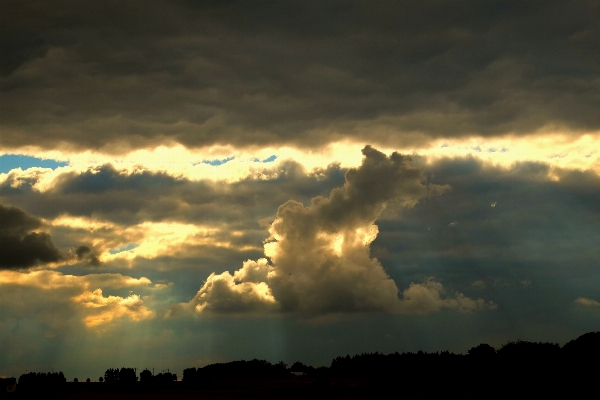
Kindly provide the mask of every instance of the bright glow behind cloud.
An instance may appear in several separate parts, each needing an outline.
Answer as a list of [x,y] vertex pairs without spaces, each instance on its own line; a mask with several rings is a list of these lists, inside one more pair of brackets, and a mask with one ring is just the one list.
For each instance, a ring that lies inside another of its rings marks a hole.
[[[62,216],[49,222],[54,226],[61,226],[78,229],[86,230],[90,232],[88,241],[100,252],[100,261],[109,262],[118,259],[132,260],[137,257],[154,258],[163,255],[176,255],[177,249],[183,245],[190,246],[206,245],[220,247],[230,247],[231,243],[223,240],[220,234],[221,228],[171,222],[146,222],[126,227],[122,227],[110,222],[80,217]],[[92,233],[100,229],[106,229],[112,233],[109,235],[99,236]],[[118,249],[126,247],[133,243],[137,244],[133,248],[118,252],[111,252],[112,249]]]
[[[117,169],[131,173],[142,170],[167,173],[172,176],[196,180],[208,179],[218,181],[235,182],[250,176],[259,177],[270,170],[277,170],[279,164],[291,159],[305,167],[309,171],[336,162],[343,168],[351,168],[360,165],[359,151],[365,144],[358,142],[343,141],[331,143],[317,150],[288,147],[273,147],[242,149],[226,146],[191,149],[178,145],[172,147],[160,146],[153,149],[136,150],[122,155],[114,155],[92,152],[73,153],[35,149],[20,149],[24,154],[53,159],[67,159],[71,165],[54,169],[32,169],[29,173],[43,174],[36,186],[36,190],[45,191],[50,189],[59,175],[66,172],[80,172],[109,163]],[[437,139],[416,146],[398,147],[378,146],[385,152],[397,151],[406,154],[416,154],[430,161],[445,157],[459,157],[470,156],[507,168],[516,162],[525,161],[543,162],[561,168],[600,171],[600,134],[596,132],[580,135],[565,134],[554,131],[545,131],[525,136],[476,137]],[[224,159],[232,157],[230,161],[220,165],[201,163],[207,159]],[[271,163],[258,163],[256,159],[266,159],[273,155],[278,157]],[[0,182],[6,179],[8,174],[4,173],[0,175]]]

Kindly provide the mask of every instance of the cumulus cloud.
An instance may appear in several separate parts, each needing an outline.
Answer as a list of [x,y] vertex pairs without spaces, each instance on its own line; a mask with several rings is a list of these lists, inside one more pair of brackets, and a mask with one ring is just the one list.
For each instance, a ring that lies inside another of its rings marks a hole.
[[[262,309],[278,309],[285,312],[319,313],[361,311],[384,311],[406,313],[428,313],[449,307],[465,313],[488,305],[482,300],[472,300],[461,294],[444,298],[442,285],[430,278],[422,284],[412,284],[399,299],[397,286],[385,271],[379,261],[370,255],[370,245],[377,235],[378,229],[374,223],[389,202],[393,201],[405,207],[412,207],[429,193],[444,190],[439,187],[428,187],[421,170],[412,165],[411,158],[394,153],[389,157],[367,145],[363,150],[364,158],[361,166],[346,173],[344,186],[332,190],[329,197],[314,197],[308,207],[292,199],[280,206],[275,220],[269,228],[270,235],[264,246],[265,255],[270,259],[249,260],[235,273],[211,274],[197,294],[187,306],[199,312],[204,311],[226,312]],[[185,306],[181,305],[172,310],[178,311]]]
[[51,237],[47,233],[41,232],[32,232],[33,230],[42,227],[42,222],[38,219],[15,207],[6,206],[0,205],[0,268],[26,268],[41,264],[55,262],[60,260],[64,257],[52,241]]
[[193,300],[196,304],[195,311],[199,312],[206,310],[220,312],[240,312],[274,308],[278,305],[273,296],[270,288],[266,282],[257,282],[237,280],[235,276],[239,271],[233,276],[227,271],[217,275],[212,273],[208,278]]
[[439,311],[444,308],[452,309],[464,313],[470,313],[476,310],[484,308],[496,309],[497,305],[490,301],[488,302],[482,299],[472,299],[467,297],[461,293],[457,293],[453,296],[447,297],[443,297],[445,290],[441,283],[430,277],[422,283],[411,283],[407,289],[403,291],[403,295],[399,305],[399,309],[401,313],[414,314],[427,314]]
[[108,323],[114,320],[125,316],[134,321],[139,321],[154,317],[154,312],[148,309],[139,295],[132,294],[125,298],[117,296],[103,296],[102,289],[99,288],[93,291],[87,291],[71,299],[79,306],[89,309],[84,319],[85,326],[94,327]]

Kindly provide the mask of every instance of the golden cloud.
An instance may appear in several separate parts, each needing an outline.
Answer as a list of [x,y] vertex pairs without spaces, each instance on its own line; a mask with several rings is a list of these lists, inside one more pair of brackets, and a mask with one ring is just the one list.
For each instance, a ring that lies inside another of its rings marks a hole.
[[[151,287],[151,282],[147,277],[135,278],[118,274],[93,274],[81,276],[66,275],[54,270],[39,270],[26,273],[11,271],[0,271],[0,286],[4,286],[5,292],[7,288],[18,289],[31,295],[23,295],[21,308],[27,308],[29,299],[43,299],[46,304],[56,303],[57,304],[64,303],[66,298],[75,307],[79,317],[87,327],[95,327],[106,324],[119,318],[126,317],[133,321],[140,321],[153,318],[155,314],[145,306],[143,300],[139,295],[131,294],[127,297],[113,296],[104,297],[101,288],[119,289],[141,287]],[[39,317],[49,320],[56,319],[56,317],[46,315]],[[65,307],[55,307],[60,310]]]
[[89,310],[89,314],[84,318],[84,322],[87,327],[94,327],[109,323],[115,319],[124,317],[128,317],[134,321],[140,321],[154,317],[155,313],[147,308],[139,295],[132,294],[127,297],[112,296],[104,297],[101,289],[97,289],[93,291],[87,291],[79,295],[72,298],[75,303]]

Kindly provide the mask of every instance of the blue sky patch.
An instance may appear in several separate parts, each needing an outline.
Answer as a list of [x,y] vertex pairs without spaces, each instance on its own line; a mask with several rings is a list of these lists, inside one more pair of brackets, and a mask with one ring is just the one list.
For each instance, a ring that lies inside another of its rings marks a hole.
[[277,158],[277,156],[275,155],[271,155],[271,156],[261,161],[264,163],[272,162],[276,160]]
[[259,159],[255,157],[252,161],[256,162],[265,163],[273,162],[278,157],[275,155],[273,155],[269,157],[262,160],[262,161]]
[[[234,159],[235,158],[234,156],[223,159],[204,160],[200,162],[202,163],[205,164],[208,164],[214,166],[218,166],[226,163]],[[200,164],[198,163],[193,164],[195,165]]]
[[[201,163],[210,165],[215,166],[219,166],[224,164],[235,159],[235,157],[234,156],[223,159],[203,160],[199,163],[195,163],[192,165],[196,165]],[[256,157],[251,160],[255,162],[266,163],[267,163],[275,161],[278,157],[276,155],[272,155],[262,160]]]
[[16,154],[6,154],[1,156],[0,157],[0,173],[6,173],[13,169],[18,168],[24,170],[35,167],[55,169],[63,166],[67,166],[69,162],[60,161],[49,159],[43,159],[35,157]]
[[138,247],[139,245],[135,243],[132,243],[125,246],[115,249],[110,249],[109,252],[111,254],[116,254],[134,249]]

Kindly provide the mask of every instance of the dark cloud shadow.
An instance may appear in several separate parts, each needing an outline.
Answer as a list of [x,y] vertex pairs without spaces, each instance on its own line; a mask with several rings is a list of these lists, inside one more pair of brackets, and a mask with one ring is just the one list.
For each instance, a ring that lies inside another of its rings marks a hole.
[[33,230],[42,227],[42,222],[38,219],[15,207],[6,206],[0,205],[0,269],[13,269],[26,268],[41,264],[55,262],[62,260],[63,256],[53,243],[50,236],[46,233],[40,232],[30,232]]

